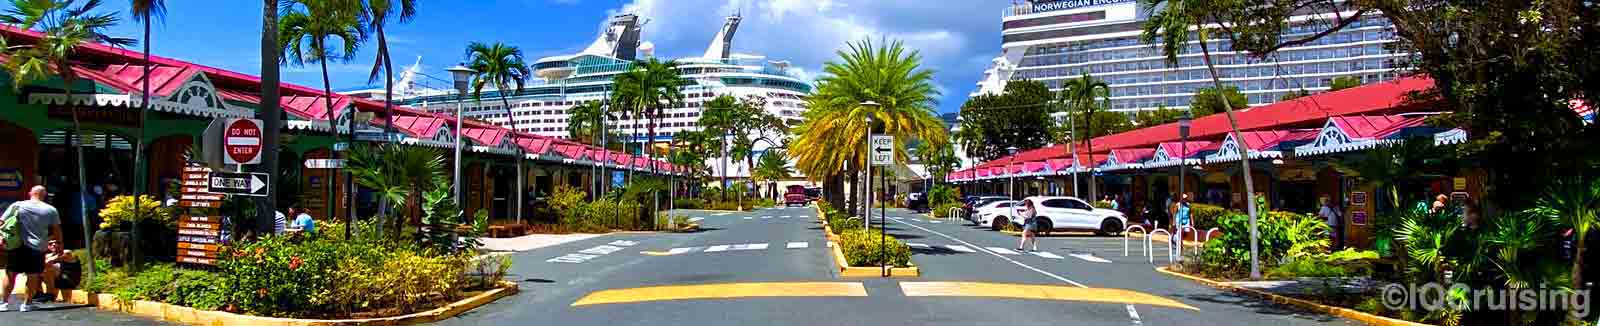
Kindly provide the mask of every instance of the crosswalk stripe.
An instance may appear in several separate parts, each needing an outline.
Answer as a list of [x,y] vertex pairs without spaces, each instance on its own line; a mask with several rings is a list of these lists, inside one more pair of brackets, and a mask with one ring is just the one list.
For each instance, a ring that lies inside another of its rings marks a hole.
[[769,219],[773,217],[771,216],[762,216],[759,218],[764,219]]
[[718,213],[714,214],[711,215],[715,216],[723,216],[733,214],[731,213]]
[[810,245],[809,244],[808,242],[789,242],[786,246],[786,248],[792,249],[801,248],[806,248]]
[[669,256],[670,255],[674,255],[686,253],[693,251],[696,248],[692,247],[685,247],[683,248],[673,248],[668,251]]
[[805,215],[801,215],[796,217],[800,218],[809,218],[809,216]]
[[745,220],[752,220],[753,218],[754,217],[747,216],[742,218]]
[[704,252],[719,252],[728,250],[731,246],[727,245],[714,245],[716,246],[711,246],[707,248]]
[[925,249],[930,249],[931,247],[930,245],[922,243],[908,243],[906,244],[910,247]]
[[1020,253],[1009,249],[996,247],[985,247],[985,249],[1001,254],[1008,255],[1019,255]]
[[1070,256],[1087,261],[1091,262],[1102,263],[1110,263],[1111,261],[1102,258],[1087,254],[1070,254]]
[[767,243],[760,243],[756,244],[745,244],[733,245],[729,250],[760,250],[767,249],[769,244]]
[[695,218],[690,218],[688,221],[692,223],[692,222],[696,222],[704,220],[704,218],[700,217],[693,217]]
[[1064,257],[1048,252],[1037,251],[1035,252],[1031,252],[1033,255],[1045,258],[1054,259],[1064,259]]
[[976,252],[976,251],[968,247],[959,245],[946,245],[946,247],[950,249],[955,251],[968,253],[972,253]]
[[931,223],[936,224],[940,224],[943,222],[941,221],[929,221]]

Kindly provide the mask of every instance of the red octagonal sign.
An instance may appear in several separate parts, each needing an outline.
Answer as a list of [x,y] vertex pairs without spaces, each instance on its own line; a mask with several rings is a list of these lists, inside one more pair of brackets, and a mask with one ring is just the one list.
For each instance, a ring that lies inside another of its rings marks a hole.
[[250,119],[236,119],[227,123],[224,133],[224,147],[226,163],[231,164],[259,164],[262,146],[262,132],[260,120]]

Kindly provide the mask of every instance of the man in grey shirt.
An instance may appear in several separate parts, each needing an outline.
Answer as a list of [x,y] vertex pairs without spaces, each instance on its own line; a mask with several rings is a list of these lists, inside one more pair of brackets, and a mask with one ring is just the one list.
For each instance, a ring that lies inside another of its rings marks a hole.
[[62,234],[58,213],[55,208],[44,202],[46,191],[43,186],[34,186],[29,193],[29,200],[12,204],[0,218],[16,218],[23,244],[16,248],[6,250],[8,264],[4,288],[4,300],[0,302],[0,311],[10,310],[10,294],[14,289],[16,275],[27,274],[26,291],[18,310],[24,312],[31,310],[32,297],[42,292],[42,285],[45,249],[50,240],[61,241]]

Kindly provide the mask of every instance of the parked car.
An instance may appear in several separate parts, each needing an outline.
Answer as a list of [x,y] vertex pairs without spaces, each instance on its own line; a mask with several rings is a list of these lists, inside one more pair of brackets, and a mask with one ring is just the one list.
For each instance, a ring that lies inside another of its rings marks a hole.
[[927,199],[924,193],[920,192],[914,192],[907,194],[907,208],[917,213],[925,213],[932,209],[928,205]]
[[1020,201],[1006,200],[999,200],[990,202],[976,209],[970,221],[979,226],[988,227],[992,230],[998,230],[1010,221],[1016,219],[1017,213],[1014,206]]
[[[1122,233],[1127,223],[1126,215],[1116,210],[1106,209],[1099,209],[1080,199],[1072,197],[1042,196],[1024,198],[1022,202],[1031,202],[1038,211],[1036,215],[1038,226],[1038,231],[1047,232],[1058,230],[1091,230],[1100,235],[1117,235]],[[1024,221],[1019,217],[1008,222],[1020,227]]]
[[969,196],[965,198],[962,211],[965,218],[976,223],[976,220],[973,219],[976,208],[995,201],[1011,200],[1011,198],[1003,196]]

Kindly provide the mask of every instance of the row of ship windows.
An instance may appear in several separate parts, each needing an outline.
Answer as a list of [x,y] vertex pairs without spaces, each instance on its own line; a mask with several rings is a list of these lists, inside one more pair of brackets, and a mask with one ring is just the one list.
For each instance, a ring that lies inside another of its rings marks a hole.
[[[1240,87],[1245,91],[1270,90],[1266,92],[1245,94],[1249,104],[1256,105],[1273,103],[1278,101],[1286,94],[1303,89],[1313,89],[1330,87],[1332,78],[1300,78],[1298,86],[1289,81],[1274,80],[1271,88],[1261,88],[1262,83],[1248,82],[1225,82],[1225,84]],[[1169,89],[1168,92],[1137,95],[1156,95],[1160,97],[1124,99],[1110,99],[1110,109],[1119,111],[1128,110],[1150,109],[1162,106],[1173,107],[1185,107],[1189,105],[1193,97],[1192,93],[1199,88],[1210,87],[1210,82],[1200,84],[1188,84],[1176,89]],[[1369,83],[1396,79],[1398,74],[1390,73],[1375,73],[1359,75],[1363,83]],[[1133,94],[1125,94],[1119,95],[1114,91],[1112,97],[1129,96],[1138,96]],[[1159,95],[1173,94],[1167,97]]]
[[[1243,67],[1219,67],[1218,72],[1221,78],[1246,78],[1273,77],[1312,74],[1344,73],[1371,70],[1384,70],[1395,69],[1403,65],[1394,58],[1364,58],[1330,62],[1294,64],[1279,64],[1267,66]],[[1139,71],[1138,67],[1122,64],[1105,64],[1108,71],[1098,71],[1091,74],[1115,87],[1125,84],[1191,81],[1209,80],[1210,76],[1206,69],[1165,70],[1150,70],[1143,72],[1111,75],[1099,74],[1105,72]],[[1010,78],[1016,80],[1028,79],[1039,80],[1053,87],[1059,87],[1064,83],[1064,79],[1072,79],[1086,72],[1080,69],[1058,68],[1020,71]]]
[[[1385,54],[1391,51],[1381,44],[1351,44],[1359,42],[1376,42],[1381,43],[1394,40],[1391,31],[1373,31],[1353,32],[1362,37],[1353,39],[1336,37],[1320,39],[1312,43],[1326,43],[1324,44],[1309,44],[1281,50],[1266,59],[1256,59],[1242,53],[1230,54],[1215,54],[1231,51],[1225,47],[1216,48],[1212,50],[1214,60],[1221,64],[1248,63],[1277,60],[1297,61],[1344,57],[1348,56]],[[1166,57],[1154,46],[1137,48],[1095,52],[1079,52],[1022,58],[1019,67],[1028,67],[1086,63],[1102,61],[1133,59],[1145,59],[1135,63],[1151,67],[1166,67]],[[1180,57],[1179,66],[1192,66],[1202,64],[1204,60],[1198,56]],[[1349,44],[1352,46],[1333,48],[1306,48],[1304,46],[1337,45]],[[1198,54],[1202,53],[1196,44],[1184,54]],[[1335,36],[1350,36],[1342,33]]]
[[[1025,52],[1026,56],[1076,52],[1107,48],[1133,46],[1144,44],[1136,37],[1117,38],[1085,41],[1079,41],[1032,47]],[[1337,38],[1339,34],[1348,34],[1352,30],[1368,27],[1379,26],[1388,27],[1392,24],[1386,19],[1381,17],[1369,17],[1352,23],[1342,29],[1348,32],[1341,32],[1321,39]],[[1327,29],[1327,23],[1322,24],[1297,24],[1292,26],[1284,34],[1285,39],[1307,36]],[[1212,44],[1220,44],[1224,46],[1228,44],[1226,40],[1212,40]],[[1198,35],[1192,31],[1189,35],[1189,40],[1196,40]],[[1199,52],[1198,45],[1192,45],[1190,51]],[[1154,42],[1159,43],[1161,39],[1157,38]],[[1345,36],[1347,42],[1351,36]]]

